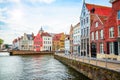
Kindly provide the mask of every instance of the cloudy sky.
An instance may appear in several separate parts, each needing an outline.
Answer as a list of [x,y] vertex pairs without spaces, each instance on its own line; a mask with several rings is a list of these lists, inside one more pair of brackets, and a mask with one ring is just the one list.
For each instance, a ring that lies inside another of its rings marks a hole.
[[[33,33],[37,34],[38,31],[41,27],[42,26],[45,32],[46,31],[52,33],[58,33],[60,32],[69,33],[69,29],[71,24],[75,25],[76,24],[79,22],[80,12],[82,4],[82,0],[0,0],[0,38],[4,39],[4,43],[12,43],[12,40],[23,35],[24,33],[28,33],[29,34],[33,32]],[[111,6],[111,5],[109,2],[109,0],[86,0],[87,3],[98,4],[102,5]]]

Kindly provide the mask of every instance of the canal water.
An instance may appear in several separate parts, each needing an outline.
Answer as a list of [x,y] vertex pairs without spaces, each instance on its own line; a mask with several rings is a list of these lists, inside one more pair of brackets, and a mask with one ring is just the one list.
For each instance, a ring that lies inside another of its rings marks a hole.
[[0,56],[0,80],[90,80],[84,76],[71,68],[65,65],[58,61],[59,60],[54,59],[54,56],[50,55],[32,55],[28,56]]

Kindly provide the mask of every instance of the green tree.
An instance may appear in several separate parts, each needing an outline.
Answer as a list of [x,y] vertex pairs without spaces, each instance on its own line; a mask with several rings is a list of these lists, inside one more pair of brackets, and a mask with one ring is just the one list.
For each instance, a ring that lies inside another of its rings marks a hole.
[[0,40],[0,50],[1,48],[1,43],[2,45],[4,41],[1,39]]
[[0,40],[0,45],[3,44],[4,41],[1,39]]

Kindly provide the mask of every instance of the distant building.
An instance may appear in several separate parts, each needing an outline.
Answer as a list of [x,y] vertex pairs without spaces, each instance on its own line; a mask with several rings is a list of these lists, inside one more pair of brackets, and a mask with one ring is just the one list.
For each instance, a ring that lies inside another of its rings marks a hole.
[[35,37],[34,40],[34,51],[41,51],[42,50],[43,42],[42,36],[41,36],[39,32]]
[[52,51],[52,38],[50,34],[46,32],[42,32],[41,35],[43,42],[42,51]]
[[21,37],[20,42],[20,50],[33,50],[33,44],[34,34],[27,34],[25,32],[23,37]]
[[70,39],[70,52],[72,55],[73,51],[73,26],[71,24],[70,29],[70,33],[69,31]]
[[65,54],[70,54],[70,38],[69,37],[71,36],[67,35],[66,34],[65,43]]
[[53,49],[54,51],[59,50],[64,50],[64,46],[65,34],[63,33],[58,33],[60,34],[55,34],[53,38]]
[[80,36],[80,23],[77,23],[73,28],[73,54],[78,54],[79,56],[80,52],[80,41],[81,43],[80,39],[81,41]]

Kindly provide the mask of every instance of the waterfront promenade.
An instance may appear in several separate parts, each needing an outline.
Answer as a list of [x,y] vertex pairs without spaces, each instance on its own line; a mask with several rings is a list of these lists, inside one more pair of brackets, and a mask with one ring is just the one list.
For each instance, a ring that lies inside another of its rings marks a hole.
[[57,55],[71,59],[82,62],[93,65],[98,66],[104,68],[105,68],[119,72],[120,72],[120,61],[113,60],[103,59],[99,59],[88,57],[83,57],[72,55],[66,55],[62,53],[58,53],[54,55]]

